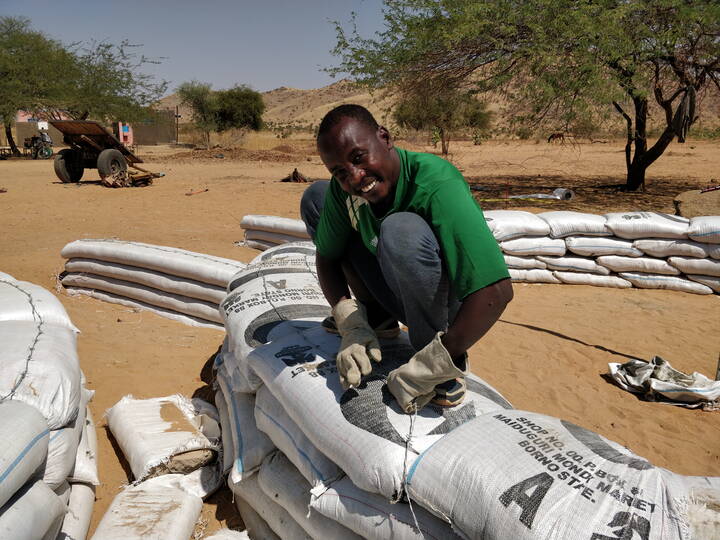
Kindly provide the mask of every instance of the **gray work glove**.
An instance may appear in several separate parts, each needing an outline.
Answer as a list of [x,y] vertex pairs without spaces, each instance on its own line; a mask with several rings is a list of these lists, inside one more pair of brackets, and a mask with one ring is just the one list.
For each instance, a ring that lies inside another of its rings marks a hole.
[[390,372],[387,381],[388,389],[395,398],[403,411],[409,413],[418,411],[433,399],[435,394],[434,387],[439,384],[458,377],[464,377],[466,373],[456,367],[441,341],[443,332],[438,332],[431,342],[418,352],[405,364]]
[[341,337],[341,344],[336,359],[341,385],[346,389],[360,384],[361,377],[371,373],[372,369],[370,360],[381,362],[381,351],[377,336],[369,324],[364,306],[354,299],[346,299],[339,302],[333,307],[332,314]]

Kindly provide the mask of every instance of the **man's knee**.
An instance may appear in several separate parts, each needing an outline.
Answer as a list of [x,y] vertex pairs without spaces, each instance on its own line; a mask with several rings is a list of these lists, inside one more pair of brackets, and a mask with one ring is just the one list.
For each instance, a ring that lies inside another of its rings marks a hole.
[[439,247],[435,236],[431,228],[423,218],[416,214],[408,212],[401,212],[390,215],[383,221],[380,230],[378,251],[385,256],[402,259],[423,250],[429,254],[438,252]]
[[300,210],[301,217],[306,226],[307,231],[310,236],[314,237],[319,221],[324,202],[326,192],[329,186],[329,182],[325,181],[318,181],[312,183],[305,191],[301,199]]

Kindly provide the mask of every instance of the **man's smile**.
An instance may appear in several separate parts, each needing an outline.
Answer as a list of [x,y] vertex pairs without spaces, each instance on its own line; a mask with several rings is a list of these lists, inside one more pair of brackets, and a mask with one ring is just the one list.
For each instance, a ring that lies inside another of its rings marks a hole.
[[367,184],[361,188],[361,192],[365,194],[369,192],[376,186],[377,182],[376,180],[372,180],[369,184]]

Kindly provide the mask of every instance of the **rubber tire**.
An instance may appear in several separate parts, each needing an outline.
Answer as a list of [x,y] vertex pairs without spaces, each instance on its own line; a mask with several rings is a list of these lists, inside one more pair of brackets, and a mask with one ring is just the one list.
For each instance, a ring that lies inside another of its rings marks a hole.
[[99,155],[97,161],[97,168],[102,179],[122,171],[126,171],[128,167],[126,159],[120,151],[115,149],[104,149]]
[[38,158],[41,159],[49,159],[53,154],[53,150],[51,147],[47,146],[42,146],[44,147],[39,148],[37,154]]
[[56,156],[54,160],[54,169],[57,176],[62,183],[75,183],[79,182],[83,175],[84,171],[84,167],[82,157],[78,151],[71,149],[62,149]]

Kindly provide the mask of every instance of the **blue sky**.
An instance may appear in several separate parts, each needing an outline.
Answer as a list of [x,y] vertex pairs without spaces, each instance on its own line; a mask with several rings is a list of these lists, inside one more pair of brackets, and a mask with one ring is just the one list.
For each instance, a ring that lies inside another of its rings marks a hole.
[[95,40],[119,43],[124,39],[143,46],[141,50],[147,57],[163,59],[161,64],[146,67],[145,71],[170,82],[169,92],[184,81],[195,80],[211,83],[215,89],[227,88],[236,84],[247,84],[260,92],[283,86],[307,89],[322,87],[335,81],[321,69],[339,62],[330,52],[335,44],[335,31],[329,20],[349,21],[352,10],[358,13],[358,28],[366,38],[382,28],[381,0],[260,0],[256,1],[232,0],[93,0],[0,0],[0,16],[23,16],[30,19],[34,28],[64,43]]

